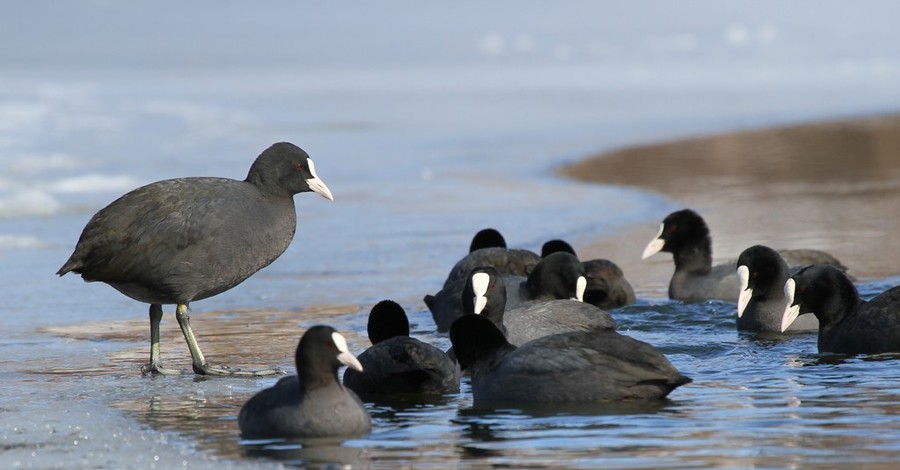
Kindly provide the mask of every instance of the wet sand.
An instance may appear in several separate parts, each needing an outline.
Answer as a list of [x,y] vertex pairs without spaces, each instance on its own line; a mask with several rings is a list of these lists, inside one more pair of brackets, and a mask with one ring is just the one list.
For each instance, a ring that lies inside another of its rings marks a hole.
[[[296,311],[263,310],[251,309],[203,312],[192,316],[192,324],[203,352],[210,362],[248,369],[263,369],[275,366],[288,371],[294,364],[294,351],[305,328],[319,322],[326,322],[340,329],[351,343],[361,348],[369,347],[369,340],[345,326],[349,315],[358,311],[358,307],[351,305],[312,306]],[[117,321],[103,321],[38,328],[38,331],[76,340],[93,341],[117,341],[136,345],[109,354],[108,361],[97,364],[86,364],[84,369],[60,368],[61,373],[94,374],[107,374],[113,369],[116,373],[133,374],[149,361],[148,324],[147,318],[131,318]],[[162,358],[165,366],[191,374],[191,356],[174,316],[166,314],[160,326],[160,341]],[[33,368],[26,366],[22,371],[42,374],[54,374],[57,370],[42,364]]]
[[[757,243],[779,248],[814,248],[829,251],[843,261],[859,279],[893,276],[900,273],[900,250],[896,250],[896,234],[900,232],[900,118],[894,115],[809,124],[698,137],[609,151],[560,169],[559,174],[583,181],[630,186],[662,193],[676,204],[696,210],[706,219],[713,237],[713,253],[716,263],[735,258],[743,249]],[[605,257],[619,264],[634,285],[639,296],[663,296],[673,267],[670,254],[662,253],[641,262],[639,253],[655,234],[665,213],[661,213],[659,219],[627,228],[612,236],[599,239],[579,248],[579,255],[586,258]]]

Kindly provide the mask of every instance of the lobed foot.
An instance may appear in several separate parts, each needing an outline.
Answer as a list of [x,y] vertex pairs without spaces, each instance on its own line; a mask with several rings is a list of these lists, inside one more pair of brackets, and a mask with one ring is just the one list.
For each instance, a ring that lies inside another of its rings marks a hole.
[[206,363],[199,365],[193,365],[194,372],[199,375],[218,376],[247,377],[260,377],[276,375],[284,375],[287,373],[282,370],[277,368],[273,368],[257,370],[244,370],[233,368],[226,366],[213,366]]
[[142,375],[151,375],[155,374],[164,375],[181,375],[183,371],[174,369],[164,368],[161,364],[155,363],[149,363],[141,366],[141,371]]

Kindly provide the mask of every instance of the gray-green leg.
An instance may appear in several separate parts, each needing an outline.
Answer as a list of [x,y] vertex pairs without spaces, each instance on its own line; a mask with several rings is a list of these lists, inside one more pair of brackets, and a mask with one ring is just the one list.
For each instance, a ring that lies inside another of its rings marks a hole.
[[243,371],[239,369],[232,369],[226,366],[212,366],[208,364],[202,353],[191,328],[190,323],[190,312],[187,304],[177,304],[176,317],[188,346],[192,357],[192,368],[196,374],[205,375],[232,376],[262,376],[282,374],[285,373],[278,369],[267,369],[256,371]]
[[172,369],[167,369],[162,366],[160,356],[160,325],[163,314],[162,306],[159,304],[151,304],[149,310],[151,332],[150,353],[150,363],[142,366],[141,371],[143,375],[157,373],[165,375],[175,375],[180,374],[180,371]]

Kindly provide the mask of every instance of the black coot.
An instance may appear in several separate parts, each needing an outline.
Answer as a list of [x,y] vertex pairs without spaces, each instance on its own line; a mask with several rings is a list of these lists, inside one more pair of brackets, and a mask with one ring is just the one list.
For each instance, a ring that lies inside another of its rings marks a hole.
[[297,226],[293,195],[302,192],[313,191],[332,201],[331,191],[317,176],[312,160],[301,148],[289,143],[276,143],[264,151],[253,163],[245,181],[207,177],[170,179],[150,184],[129,192],[96,213],[85,227],[73,253],[56,274],[75,272],[88,282],[99,281],[106,283],[133,299],[150,304],[151,357],[143,372],[178,373],[162,367],[159,354],[159,326],[162,316],[162,304],[176,304],[176,316],[191,353],[194,372],[198,374],[233,375],[271,374],[278,371],[245,372],[208,365],[196,341],[190,325],[189,303],[216,295],[237,285],[279,257],[290,244]]
[[371,417],[358,397],[338,383],[337,372],[342,365],[358,370],[363,370],[358,360],[349,351],[345,338],[331,327],[320,325],[311,328],[303,335],[298,345],[295,358],[298,375],[282,378],[272,387],[262,390],[249,399],[240,410],[238,421],[242,436],[246,438],[298,437],[321,437],[365,434],[371,429]]
[[447,331],[454,320],[461,315],[461,307],[459,303],[459,296],[467,275],[472,269],[482,266],[491,266],[510,277],[510,284],[517,284],[523,280],[540,260],[538,255],[528,250],[520,249],[508,249],[504,238],[497,229],[487,228],[476,233],[471,242],[469,253],[454,265],[440,290],[434,294],[425,295],[423,300],[433,317],[439,331]]
[[553,239],[546,242],[542,245],[541,254],[541,259],[551,254],[558,252],[566,252],[578,257],[573,247],[567,242],[563,240],[559,239]]
[[507,248],[507,244],[502,234],[497,230],[493,228],[485,228],[475,234],[470,244],[469,253],[471,253],[479,249],[496,247],[497,248]]
[[[608,309],[617,308],[635,303],[636,297],[633,288],[618,265],[608,259],[595,259],[582,262],[587,282],[587,286],[584,295],[584,302],[594,305],[602,309]],[[577,257],[575,250],[568,242],[560,239],[546,241],[542,246],[541,254],[542,258],[557,252],[567,252]]]
[[557,252],[540,259],[533,267],[527,277],[512,275],[489,263],[474,266],[463,276],[433,296],[427,295],[424,300],[432,314],[439,331],[447,331],[454,320],[463,314],[461,295],[467,281],[467,276],[474,269],[482,267],[493,267],[505,284],[507,295],[505,304],[507,309],[515,308],[529,301],[543,301],[555,299],[575,299],[582,300],[586,286],[586,280],[583,267],[576,257],[566,252]]
[[616,329],[616,323],[607,312],[589,304],[575,300],[563,299],[529,302],[525,305],[510,310],[506,309],[506,286],[498,272],[491,267],[475,268],[467,280],[461,299],[464,314],[478,314],[490,320],[506,337],[511,344],[520,345],[535,338],[563,332],[582,331],[590,331],[598,329]]
[[[788,265],[777,251],[762,245],[755,245],[743,251],[737,261],[737,273],[740,287],[737,309],[737,330],[763,332],[781,332],[781,323],[786,304],[784,285],[790,275]],[[817,319],[811,314],[794,322],[788,330],[796,332],[803,331],[817,331],[819,325]]]
[[480,266],[492,266],[498,269],[501,273],[518,276],[526,276],[540,259],[538,255],[528,250],[522,249],[508,249],[506,239],[497,229],[487,228],[479,231],[472,238],[468,254],[458,261],[450,271],[444,282],[444,288],[465,277],[472,268]]
[[383,300],[375,305],[370,312],[368,323],[368,336],[373,345],[357,357],[364,368],[361,372],[348,367],[343,377],[344,385],[361,395],[410,394],[418,393],[433,394],[454,393],[459,391],[460,372],[456,362],[440,349],[409,336],[409,323],[406,313],[400,305],[390,300]]
[[812,314],[819,319],[818,348],[820,352],[852,354],[873,354],[893,352],[900,352],[900,287],[894,287],[868,301],[862,300],[852,282],[840,269],[827,263],[804,268],[792,276],[785,284],[785,295],[788,299],[788,306],[785,310],[782,325],[783,331],[801,315]]
[[587,282],[583,301],[603,309],[617,308],[636,303],[636,298],[633,288],[620,267],[611,261],[604,259],[594,259],[582,262]]
[[[736,302],[739,294],[739,283],[735,271],[734,262],[712,266],[712,242],[709,229],[703,218],[693,210],[685,209],[669,214],[662,223],[658,234],[644,249],[642,258],[645,259],[661,251],[672,253],[675,265],[675,269],[669,285],[668,294],[671,299],[690,301],[717,299]],[[833,256],[823,251],[803,249],[801,250],[784,250],[778,251],[789,266],[804,266],[817,263],[825,263],[834,264],[846,270]]]
[[557,299],[574,299],[582,301],[587,285],[584,268],[576,256],[564,251],[552,253],[541,259],[518,290],[507,293],[507,304],[508,308],[530,301],[541,301]]
[[509,343],[492,322],[479,315],[465,315],[454,322],[449,334],[460,365],[471,374],[472,390],[476,404],[544,402],[591,402],[621,400],[661,399],[679,386],[691,382],[691,379],[679,373],[657,349],[648,344],[609,330],[563,333],[543,337],[529,342],[517,348]]

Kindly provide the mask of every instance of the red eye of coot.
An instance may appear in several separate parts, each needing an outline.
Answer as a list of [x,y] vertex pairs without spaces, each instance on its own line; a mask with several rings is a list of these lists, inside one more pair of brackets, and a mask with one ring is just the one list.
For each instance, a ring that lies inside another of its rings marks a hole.
[[294,164],[294,167],[296,171],[302,171],[303,169],[303,168],[302,164],[298,162]]

